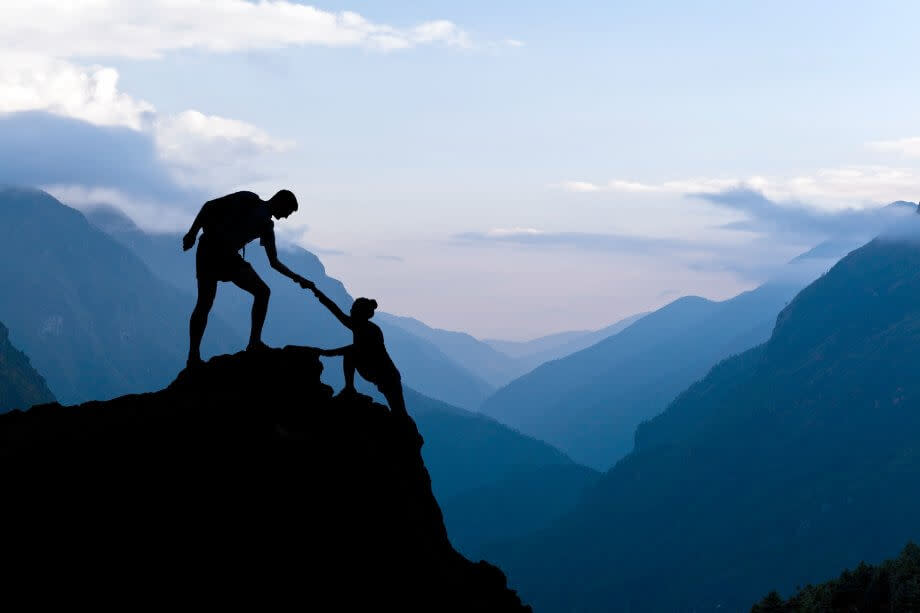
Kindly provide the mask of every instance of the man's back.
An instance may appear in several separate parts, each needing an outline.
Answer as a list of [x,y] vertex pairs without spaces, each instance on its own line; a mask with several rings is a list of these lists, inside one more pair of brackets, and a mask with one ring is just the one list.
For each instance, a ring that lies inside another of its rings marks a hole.
[[212,245],[236,251],[255,238],[263,237],[268,233],[273,231],[270,208],[256,194],[246,191],[241,191],[209,201],[203,207],[202,229],[204,233],[201,239]]

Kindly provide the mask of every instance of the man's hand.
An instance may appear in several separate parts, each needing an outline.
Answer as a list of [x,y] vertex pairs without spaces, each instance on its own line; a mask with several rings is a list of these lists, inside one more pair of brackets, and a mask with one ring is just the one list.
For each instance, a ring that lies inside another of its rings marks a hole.
[[196,235],[191,233],[187,233],[183,238],[182,242],[184,251],[189,251],[195,243],[196,239]]

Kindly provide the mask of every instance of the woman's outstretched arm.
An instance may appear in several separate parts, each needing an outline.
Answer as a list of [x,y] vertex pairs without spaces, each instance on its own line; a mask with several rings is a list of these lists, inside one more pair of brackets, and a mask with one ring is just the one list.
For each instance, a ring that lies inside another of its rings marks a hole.
[[311,290],[320,302],[322,304],[346,327],[352,330],[352,323],[350,317],[343,312],[339,307],[320,290],[314,286]]
[[352,349],[353,345],[348,345],[339,348],[333,349],[323,349],[319,351],[320,355],[328,357],[344,355]]

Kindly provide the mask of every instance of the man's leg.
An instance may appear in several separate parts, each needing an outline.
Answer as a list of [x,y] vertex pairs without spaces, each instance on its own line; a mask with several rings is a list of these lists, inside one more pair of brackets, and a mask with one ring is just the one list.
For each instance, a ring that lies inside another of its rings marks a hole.
[[198,278],[198,295],[196,305],[190,319],[190,345],[187,365],[192,366],[201,362],[200,351],[200,346],[207,323],[209,312],[212,307],[216,294],[218,280]]
[[252,319],[251,328],[251,333],[247,349],[256,349],[264,347],[261,337],[263,327],[267,312],[270,295],[270,289],[247,262],[239,271],[233,281],[237,286],[253,295],[254,299],[251,315]]

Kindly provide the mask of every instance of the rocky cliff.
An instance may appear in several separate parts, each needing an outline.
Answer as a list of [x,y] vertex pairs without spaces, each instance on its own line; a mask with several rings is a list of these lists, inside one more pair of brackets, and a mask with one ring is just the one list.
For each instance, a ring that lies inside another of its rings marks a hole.
[[255,602],[259,606],[304,605],[309,609],[327,602],[337,610],[529,611],[506,585],[502,571],[486,563],[471,563],[451,547],[420,451],[423,442],[413,422],[400,421],[366,397],[332,397],[332,389],[320,382],[321,365],[314,349],[289,347],[260,353],[216,357],[196,371],[183,373],[164,391],[69,407],[49,404],[0,416],[0,478],[7,500],[0,508],[0,519],[8,528],[4,545],[4,575],[16,571],[47,586],[69,585],[68,597],[131,604],[150,602],[228,604]]

